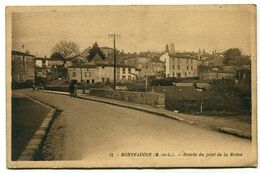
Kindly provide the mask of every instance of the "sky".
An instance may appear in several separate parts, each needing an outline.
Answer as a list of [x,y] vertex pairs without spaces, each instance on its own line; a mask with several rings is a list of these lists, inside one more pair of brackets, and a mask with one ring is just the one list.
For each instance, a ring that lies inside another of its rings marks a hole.
[[101,46],[113,47],[113,40],[107,36],[110,33],[117,33],[121,35],[116,41],[116,47],[124,52],[157,51],[161,52],[165,50],[165,44],[174,43],[176,51],[198,51],[198,49],[205,49],[210,53],[212,50],[223,51],[229,48],[239,48],[245,54],[252,54],[254,45],[255,33],[255,15],[254,6],[247,5],[241,6],[234,6],[228,5],[226,6],[94,6],[52,7],[40,8],[36,7],[13,10],[12,15],[12,50],[22,50],[22,45],[33,54],[39,56],[50,56],[52,48],[61,40],[73,41],[78,45],[81,51],[97,42]]

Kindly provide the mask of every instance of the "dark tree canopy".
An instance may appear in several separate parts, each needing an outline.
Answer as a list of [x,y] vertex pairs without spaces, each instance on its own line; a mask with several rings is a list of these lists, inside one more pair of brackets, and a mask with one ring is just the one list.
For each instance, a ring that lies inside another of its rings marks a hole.
[[95,42],[92,47],[89,51],[88,60],[90,61],[94,58],[97,53],[98,53],[103,60],[107,57],[105,55],[99,47],[97,43],[98,42]]
[[250,56],[248,56],[242,55],[241,51],[237,48],[231,48],[224,52],[224,64],[229,65],[250,65]]
[[51,54],[51,59],[62,60],[64,60],[64,57],[60,54],[61,53],[55,52]]

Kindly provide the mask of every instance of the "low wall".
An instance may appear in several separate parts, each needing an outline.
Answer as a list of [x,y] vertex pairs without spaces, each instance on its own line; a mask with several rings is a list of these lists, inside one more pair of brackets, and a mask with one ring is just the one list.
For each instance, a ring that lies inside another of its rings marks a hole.
[[165,94],[144,92],[140,92],[122,91],[107,90],[95,89],[90,89],[89,92],[90,95],[108,98],[120,100],[137,103],[145,104],[154,106],[160,108],[165,108]]

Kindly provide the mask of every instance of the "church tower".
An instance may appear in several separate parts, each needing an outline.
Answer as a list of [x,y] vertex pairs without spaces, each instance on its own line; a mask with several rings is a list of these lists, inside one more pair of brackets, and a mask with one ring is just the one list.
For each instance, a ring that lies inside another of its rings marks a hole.
[[171,54],[175,54],[175,47],[174,43],[171,43],[170,45],[170,49],[169,53]]

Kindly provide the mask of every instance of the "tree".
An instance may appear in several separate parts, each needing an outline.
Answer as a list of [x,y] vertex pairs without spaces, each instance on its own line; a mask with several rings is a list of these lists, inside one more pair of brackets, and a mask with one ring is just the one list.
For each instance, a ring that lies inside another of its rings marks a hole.
[[241,51],[237,48],[231,48],[224,52],[224,64],[233,65],[238,65],[238,61],[240,60],[242,56]]
[[99,47],[97,43],[98,42],[95,42],[92,47],[89,51],[88,60],[90,61],[94,58],[97,53],[98,53],[103,60],[107,57],[105,55]]
[[229,65],[234,65],[238,66],[243,65],[250,65],[251,63],[250,56],[244,55],[242,55],[241,51],[237,48],[231,48],[224,52],[224,64]]
[[51,54],[51,59],[53,59],[64,60],[63,56],[59,53],[57,52],[55,52]]
[[61,41],[54,46],[52,50],[53,54],[55,53],[59,53],[63,58],[65,60],[70,59],[70,58],[75,56],[79,54],[79,48],[76,44],[76,43],[69,41],[65,41],[63,40]]

